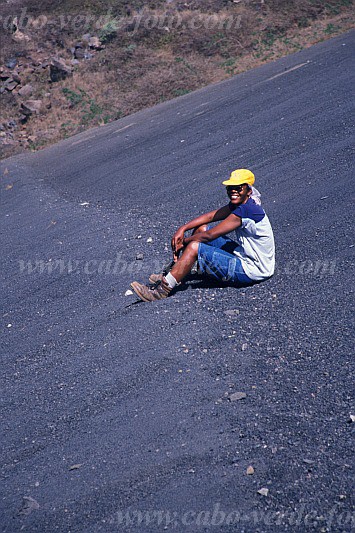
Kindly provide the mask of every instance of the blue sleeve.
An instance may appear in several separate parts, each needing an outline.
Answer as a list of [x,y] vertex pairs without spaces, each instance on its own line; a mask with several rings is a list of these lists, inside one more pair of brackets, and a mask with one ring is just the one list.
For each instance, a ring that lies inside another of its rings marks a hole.
[[241,219],[246,218],[250,219],[257,223],[261,221],[265,217],[265,213],[262,207],[258,205],[250,198],[246,203],[241,205],[234,208],[233,204],[230,203],[229,206],[231,213],[241,218]]
[[235,208],[230,202],[229,206],[232,214],[233,214],[241,218],[246,218],[246,215],[245,204],[238,206]]

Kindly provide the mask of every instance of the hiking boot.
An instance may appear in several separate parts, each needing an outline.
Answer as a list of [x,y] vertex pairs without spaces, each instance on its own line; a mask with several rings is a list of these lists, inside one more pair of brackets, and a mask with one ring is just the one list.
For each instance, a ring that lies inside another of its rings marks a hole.
[[150,287],[135,281],[131,283],[131,287],[139,298],[143,301],[147,302],[151,302],[159,300],[165,298],[169,296],[172,290],[163,278],[161,282],[155,287]]
[[161,283],[164,276],[164,274],[162,273],[160,274],[151,274],[149,278],[149,282],[152,284]]

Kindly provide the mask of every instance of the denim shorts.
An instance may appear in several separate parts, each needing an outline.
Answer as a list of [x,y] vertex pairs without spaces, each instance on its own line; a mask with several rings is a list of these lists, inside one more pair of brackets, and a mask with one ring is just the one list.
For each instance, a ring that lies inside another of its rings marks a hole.
[[221,236],[207,243],[199,243],[198,258],[199,268],[201,272],[221,281],[227,282],[238,285],[248,285],[256,283],[246,275],[243,269],[241,260],[232,253],[239,245],[229,237]]

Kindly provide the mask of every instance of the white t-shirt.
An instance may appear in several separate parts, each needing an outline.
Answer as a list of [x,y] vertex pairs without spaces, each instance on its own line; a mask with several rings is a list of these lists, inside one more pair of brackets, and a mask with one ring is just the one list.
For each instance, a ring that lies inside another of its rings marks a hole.
[[257,281],[265,279],[273,275],[275,267],[275,246],[272,228],[269,219],[261,206],[256,204],[251,197],[247,202],[235,208],[231,203],[229,205],[231,212],[242,219],[242,225],[235,230],[236,238],[238,245],[234,253],[241,261],[245,273],[249,278]]

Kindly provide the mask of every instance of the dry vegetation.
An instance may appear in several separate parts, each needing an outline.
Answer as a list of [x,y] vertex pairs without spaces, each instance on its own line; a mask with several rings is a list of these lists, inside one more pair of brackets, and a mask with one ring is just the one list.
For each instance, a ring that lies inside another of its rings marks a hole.
[[[0,140],[4,157],[28,149],[37,149],[87,128],[106,123],[141,109],[184,94],[208,84],[218,81],[333,36],[354,26],[352,0],[294,0],[238,0],[142,1],[60,0],[54,9],[50,0],[12,0],[0,9],[2,30],[7,25],[1,39],[1,65],[6,64],[10,58],[17,58],[21,87],[29,83],[34,87],[31,99],[41,100],[43,104],[40,115],[33,115],[22,124],[19,115],[20,104],[24,99],[18,93],[18,89],[3,92]],[[91,59],[82,59],[74,67],[73,76],[56,83],[49,83],[49,70],[45,62],[53,57],[63,58],[69,65],[73,59],[72,50],[86,32],[99,37],[104,44],[103,50],[93,51]],[[20,30],[31,39],[27,42],[14,42],[10,21],[16,14],[18,18],[26,5],[26,16],[34,17]],[[12,120],[17,123],[10,131],[7,123]]]

